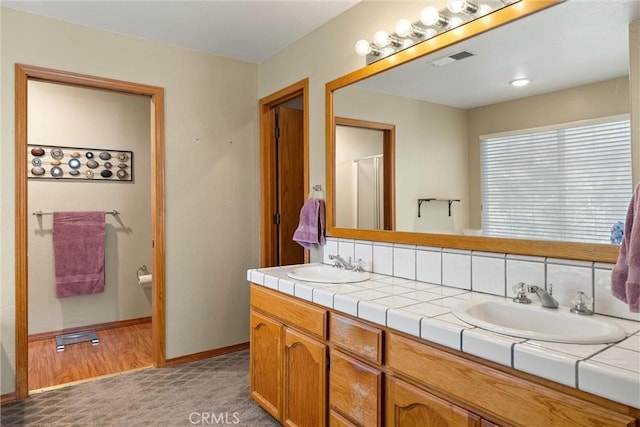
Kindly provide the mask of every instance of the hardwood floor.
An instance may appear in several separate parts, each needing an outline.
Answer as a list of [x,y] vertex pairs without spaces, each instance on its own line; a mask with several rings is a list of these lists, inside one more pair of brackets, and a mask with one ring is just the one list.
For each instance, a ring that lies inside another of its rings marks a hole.
[[97,331],[100,342],[97,346],[93,346],[90,342],[68,345],[63,352],[57,352],[55,339],[48,339],[29,342],[28,351],[29,358],[28,363],[29,387],[30,391],[52,386],[153,365],[152,363],[151,323],[141,324]]

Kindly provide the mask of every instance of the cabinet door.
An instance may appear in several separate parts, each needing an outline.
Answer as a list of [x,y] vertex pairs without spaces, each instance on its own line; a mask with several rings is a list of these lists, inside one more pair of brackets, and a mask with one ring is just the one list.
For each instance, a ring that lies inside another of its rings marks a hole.
[[278,322],[253,311],[251,315],[250,356],[250,396],[276,419],[280,420],[282,413],[282,355],[284,326]]
[[291,329],[285,327],[284,376],[283,422],[286,426],[309,427],[324,427],[326,422],[327,403],[326,394],[326,372],[327,354],[326,345]]
[[394,378],[387,378],[387,426],[400,427],[447,427],[480,426],[480,418],[474,414],[441,399],[433,395]]
[[373,427],[381,425],[382,399],[382,372],[337,351],[331,350],[331,366],[329,374],[329,404],[331,409],[351,421],[355,425],[363,427]]

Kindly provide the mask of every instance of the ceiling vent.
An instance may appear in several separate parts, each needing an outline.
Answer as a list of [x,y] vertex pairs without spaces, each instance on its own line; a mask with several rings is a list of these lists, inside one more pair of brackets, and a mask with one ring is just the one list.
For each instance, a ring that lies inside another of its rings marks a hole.
[[461,51],[454,54],[447,56],[439,58],[431,62],[432,65],[438,67],[444,66],[463,59],[470,57],[475,56],[475,54],[471,52],[467,51]]

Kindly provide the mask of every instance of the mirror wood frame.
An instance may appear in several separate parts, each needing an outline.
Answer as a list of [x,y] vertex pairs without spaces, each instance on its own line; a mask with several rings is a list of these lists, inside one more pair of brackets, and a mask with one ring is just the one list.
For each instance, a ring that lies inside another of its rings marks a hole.
[[521,0],[521,1],[406,49],[327,83],[325,90],[326,175],[327,234],[333,237],[449,248],[569,259],[610,263],[616,263],[620,246],[604,244],[590,244],[554,241],[514,239],[459,235],[338,228],[335,224],[335,167],[334,163],[335,145],[334,91],[468,39],[497,27],[505,25],[534,13],[563,2],[563,0]]

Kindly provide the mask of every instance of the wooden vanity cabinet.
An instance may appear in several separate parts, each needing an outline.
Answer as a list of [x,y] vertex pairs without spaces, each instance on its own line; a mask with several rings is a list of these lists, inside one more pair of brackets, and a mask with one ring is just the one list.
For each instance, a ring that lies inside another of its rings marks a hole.
[[392,377],[387,377],[386,426],[391,427],[422,427],[426,426],[439,427],[481,427],[481,419],[476,415],[418,388]]
[[250,392],[253,399],[284,425],[303,427],[411,427],[506,426],[585,427],[639,427],[640,411],[636,409],[489,362],[344,315],[257,285],[251,285],[251,353]]
[[253,285],[251,291],[250,394],[262,407],[284,425],[294,427],[324,427],[327,423],[327,379],[328,347],[326,343],[327,311],[311,305]]
[[331,313],[330,320],[330,343],[331,347],[330,358],[329,405],[334,425],[346,425],[360,427],[377,427],[382,425],[383,398],[382,347],[382,331],[357,320]]
[[279,421],[282,415],[282,355],[284,327],[281,323],[252,310],[250,316],[250,324],[251,328],[250,335],[250,395],[263,408]]

